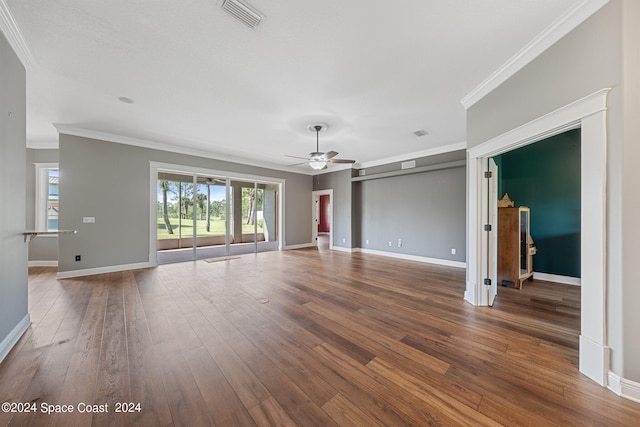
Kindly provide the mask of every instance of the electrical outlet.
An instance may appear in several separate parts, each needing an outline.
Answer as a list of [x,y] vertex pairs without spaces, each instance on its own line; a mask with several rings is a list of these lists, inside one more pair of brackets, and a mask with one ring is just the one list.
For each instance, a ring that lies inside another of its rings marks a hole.
[[397,247],[398,246],[400,249],[402,246],[402,239],[398,239]]
[[81,261],[81,255],[76,255],[75,257],[75,261],[77,262]]
[[389,241],[388,244],[389,247],[392,247],[392,241]]
[[83,223],[88,223],[92,224],[95,223],[95,217],[83,217]]
[[369,245],[369,241],[367,238],[366,243],[368,245]]
[[451,249],[451,254],[454,255],[456,254],[456,249],[454,248]]
[[346,243],[346,238],[343,237],[342,239],[342,243]]

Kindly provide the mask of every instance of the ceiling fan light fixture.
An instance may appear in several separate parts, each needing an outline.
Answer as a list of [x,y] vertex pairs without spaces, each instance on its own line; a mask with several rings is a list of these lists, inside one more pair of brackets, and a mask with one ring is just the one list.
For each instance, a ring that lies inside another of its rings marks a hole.
[[327,164],[328,163],[324,160],[320,159],[310,159],[308,163],[311,168],[315,170],[321,170],[325,168]]
[[[319,147],[319,133],[327,129],[327,125],[323,123],[316,123],[308,126],[308,130],[312,131],[316,133],[316,151],[309,153],[309,157],[307,158],[305,163],[309,165],[313,169],[318,171],[328,167],[328,163],[345,163],[352,164],[356,162],[355,160],[339,159],[334,158],[340,153],[334,151],[320,152]],[[305,159],[305,158],[294,156],[287,156],[301,159]],[[296,166],[304,163],[297,163],[289,166]]]

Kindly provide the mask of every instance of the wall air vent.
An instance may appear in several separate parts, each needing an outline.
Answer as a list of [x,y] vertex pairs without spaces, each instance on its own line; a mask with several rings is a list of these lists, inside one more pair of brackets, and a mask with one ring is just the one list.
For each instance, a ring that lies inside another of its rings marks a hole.
[[416,161],[414,160],[410,160],[412,161],[406,161],[401,163],[401,169],[406,169],[415,168],[416,166]]
[[223,0],[221,7],[223,10],[244,24],[251,28],[255,28],[263,19],[262,15],[250,6],[238,0]]

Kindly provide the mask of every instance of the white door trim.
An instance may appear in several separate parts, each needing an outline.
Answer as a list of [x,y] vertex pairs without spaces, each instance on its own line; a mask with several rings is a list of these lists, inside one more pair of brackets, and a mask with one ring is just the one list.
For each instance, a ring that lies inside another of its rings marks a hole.
[[489,287],[482,283],[486,276],[487,256],[486,234],[482,230],[487,210],[487,200],[483,196],[483,174],[486,168],[487,158],[524,146],[574,128],[581,128],[581,223],[581,304],[580,371],[601,385],[606,385],[610,351],[607,345],[606,326],[606,166],[607,140],[606,124],[607,96],[610,89],[606,88],[581,99],[472,148],[467,151],[467,181],[468,204],[467,284],[464,298],[471,304],[485,306],[489,301]]
[[334,248],[333,240],[334,234],[334,213],[333,208],[334,204],[333,195],[333,189],[328,189],[326,190],[318,190],[312,192],[312,241],[314,246],[318,246],[318,232],[317,228],[318,224],[317,211],[317,207],[319,203],[320,196],[325,195],[329,195],[330,217],[329,247],[330,250]]

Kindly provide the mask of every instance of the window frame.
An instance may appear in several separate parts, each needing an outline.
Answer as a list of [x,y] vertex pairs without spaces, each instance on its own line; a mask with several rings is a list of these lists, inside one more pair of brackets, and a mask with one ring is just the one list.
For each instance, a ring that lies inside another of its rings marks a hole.
[[49,184],[48,179],[50,170],[59,170],[59,163],[34,163],[35,167],[35,230],[40,231],[49,231],[47,217],[48,188]]

